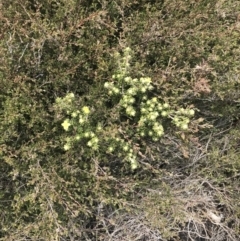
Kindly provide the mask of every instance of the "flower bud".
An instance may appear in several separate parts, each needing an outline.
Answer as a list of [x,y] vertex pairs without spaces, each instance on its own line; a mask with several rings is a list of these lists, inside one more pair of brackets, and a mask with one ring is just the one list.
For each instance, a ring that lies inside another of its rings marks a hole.
[[124,145],[123,148],[124,151],[128,151],[129,147],[126,145]]
[[109,82],[105,82],[104,84],[104,88],[107,88],[107,90],[110,86]]
[[150,130],[148,133],[149,136],[152,136],[153,134],[152,130],[151,132]]
[[74,118],[77,117],[77,113],[76,112],[72,112],[71,116]]
[[162,111],[161,114],[164,118],[165,117],[167,116],[167,112],[166,111]]
[[163,108],[167,109],[168,107],[169,109],[169,104],[168,103],[164,103],[163,106]]
[[93,143],[90,141],[88,141],[87,144],[87,146],[92,147]]
[[114,93],[117,94],[120,92],[118,88],[114,87],[113,90]]
[[68,144],[65,144],[64,147],[65,152],[66,151],[70,149],[72,147]]
[[90,111],[89,107],[85,106],[82,108],[83,115],[84,114],[88,115],[90,112]]
[[187,130],[188,129],[188,125],[185,123],[184,123],[180,125],[180,128],[183,130]]
[[153,103],[157,103],[157,98],[155,97],[153,97],[152,100]]
[[108,146],[108,150],[110,153],[114,151],[114,149],[111,145],[109,148]]
[[125,77],[124,80],[126,83],[130,83],[132,79],[130,78],[132,77]]
[[190,116],[194,116],[195,112],[193,109],[190,109],[188,112],[188,113]]
[[85,132],[84,135],[85,139],[86,138],[90,137],[90,133],[89,132]]
[[141,131],[140,134],[141,137],[144,137],[145,136],[145,132],[143,131]]

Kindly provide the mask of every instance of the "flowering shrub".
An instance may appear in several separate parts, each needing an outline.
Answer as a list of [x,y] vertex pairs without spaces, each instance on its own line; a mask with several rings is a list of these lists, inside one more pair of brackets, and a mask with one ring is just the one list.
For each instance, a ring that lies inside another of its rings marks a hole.
[[[56,102],[60,109],[64,110],[68,116],[62,123],[62,127],[66,131],[74,130],[74,136],[71,132],[65,139],[64,151],[68,151],[76,143],[83,141],[87,147],[94,151],[103,151],[121,156],[130,163],[132,171],[138,167],[137,158],[137,153],[134,149],[134,146],[139,145],[144,138],[149,138],[156,143],[164,134],[163,119],[169,120],[176,127],[183,131],[187,131],[190,122],[190,118],[194,116],[194,110],[190,108],[185,109],[183,108],[176,110],[168,103],[162,103],[157,96],[151,97],[154,89],[154,85],[149,77],[132,78],[129,74],[130,70],[131,50],[128,46],[123,52],[123,57],[118,52],[115,55],[118,66],[116,73],[112,76],[112,80],[103,84],[107,94],[118,111],[120,116],[128,119],[133,123],[124,127],[125,129],[118,132],[115,137],[105,135],[105,129],[111,126],[104,126],[99,122],[92,121],[91,108],[87,106],[83,106],[80,110],[75,106],[74,101],[75,97],[73,93],[68,93],[65,97],[56,99]],[[121,133],[128,133],[131,128],[134,128],[131,139],[127,138]]]
[[[240,157],[239,146],[240,134],[239,129],[239,55],[239,17],[240,1],[170,1],[111,1],[28,0],[24,1],[1,1],[0,8],[0,37],[1,124],[0,201],[1,216],[0,223],[0,241],[31,240],[110,240],[114,241],[127,240],[173,240],[203,240],[234,241],[239,240],[240,232],[239,188]],[[133,46],[134,52],[126,46]],[[213,220],[214,215],[220,218]]]

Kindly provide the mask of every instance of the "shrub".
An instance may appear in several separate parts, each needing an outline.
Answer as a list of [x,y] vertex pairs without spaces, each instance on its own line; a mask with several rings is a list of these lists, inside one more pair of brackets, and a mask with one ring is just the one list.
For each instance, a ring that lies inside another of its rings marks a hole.
[[[61,240],[65,239],[92,240],[105,240],[121,238],[143,239],[143,235],[124,233],[123,226],[142,228],[149,230],[147,238],[158,240],[198,239],[201,235],[210,240],[237,240],[239,233],[238,191],[237,186],[239,166],[238,140],[239,105],[238,80],[239,65],[238,14],[239,3],[235,1],[146,1],[113,1],[107,4],[99,1],[51,0],[22,0],[17,1],[6,1],[0,4],[0,26],[2,30],[0,44],[1,115],[0,140],[1,150],[0,205],[2,210],[0,226],[0,240]],[[226,219],[216,225],[208,213],[223,212]],[[205,228],[211,229],[207,236]]]

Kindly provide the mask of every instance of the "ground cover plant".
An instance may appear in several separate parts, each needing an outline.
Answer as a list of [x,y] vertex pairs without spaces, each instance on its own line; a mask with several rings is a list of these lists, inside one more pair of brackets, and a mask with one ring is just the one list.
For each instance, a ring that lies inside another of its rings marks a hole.
[[184,240],[238,241],[240,234],[240,192],[239,188],[240,158],[240,131],[239,113],[240,101],[239,58],[240,3],[236,0],[166,1],[140,1],[34,0],[2,1],[0,5],[0,102],[1,106],[0,147],[0,241],[32,240],[51,241],[93,240],[120,241],[125,240],[138,241],[149,240],[172,241]]

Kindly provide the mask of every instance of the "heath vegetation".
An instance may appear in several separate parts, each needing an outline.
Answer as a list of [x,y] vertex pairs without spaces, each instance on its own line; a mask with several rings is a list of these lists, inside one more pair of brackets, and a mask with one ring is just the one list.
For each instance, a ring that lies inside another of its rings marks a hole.
[[0,241],[71,241],[75,240],[88,241],[187,241],[238,241],[240,234],[240,82],[240,2],[235,0],[203,0],[197,1],[143,0],[139,1],[121,0],[110,1],[86,0],[9,0],[0,2],[0,106],[0,159]]

